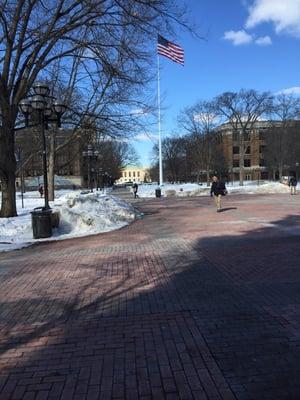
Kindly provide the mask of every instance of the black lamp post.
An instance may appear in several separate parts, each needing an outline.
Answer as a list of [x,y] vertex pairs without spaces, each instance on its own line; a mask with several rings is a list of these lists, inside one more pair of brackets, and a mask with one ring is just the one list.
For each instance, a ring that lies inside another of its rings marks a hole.
[[89,188],[91,192],[93,192],[92,175],[93,170],[94,172],[94,168],[92,166],[92,162],[94,161],[96,162],[98,158],[99,154],[100,153],[96,150],[93,150],[93,148],[91,144],[90,143],[87,147],[87,150],[82,152],[82,154],[83,158],[87,160],[88,174],[88,190]]
[[100,167],[98,172],[99,176],[99,184],[100,190],[104,191],[104,176],[103,169],[104,168]]
[[296,180],[298,180],[299,165],[299,162],[297,162],[296,161],[295,166],[296,172],[295,170],[296,176]]
[[104,172],[104,187],[107,188],[108,186],[108,182],[109,176],[108,172]]
[[[19,175],[20,177],[20,188],[21,196],[22,208],[24,208],[24,174],[21,168]],[[21,149],[19,146],[16,153],[16,159],[17,165],[21,166]]]
[[48,197],[48,188],[47,165],[46,140],[45,131],[48,127],[48,122],[56,122],[59,128],[61,125],[61,117],[67,107],[60,101],[56,101],[52,104],[52,98],[49,97],[50,90],[47,84],[43,82],[35,82],[33,85],[34,96],[27,99],[23,99],[19,104],[19,108],[25,117],[25,121],[27,128],[29,125],[29,116],[33,111],[37,111],[39,119],[38,121],[41,128],[42,143],[43,167],[44,193],[45,204],[44,209],[46,210],[50,209]]

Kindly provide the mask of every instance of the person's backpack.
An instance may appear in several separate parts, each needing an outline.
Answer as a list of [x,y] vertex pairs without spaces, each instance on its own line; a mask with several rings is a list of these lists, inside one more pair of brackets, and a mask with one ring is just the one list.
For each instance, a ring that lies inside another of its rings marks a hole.
[[228,192],[227,191],[224,183],[222,182],[220,182],[220,188],[222,197],[223,196],[227,195]]

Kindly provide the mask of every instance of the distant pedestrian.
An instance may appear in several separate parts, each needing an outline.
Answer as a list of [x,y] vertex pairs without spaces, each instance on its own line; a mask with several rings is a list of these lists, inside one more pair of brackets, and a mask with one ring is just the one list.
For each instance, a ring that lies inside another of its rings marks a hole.
[[42,185],[39,185],[38,190],[40,194],[41,199],[43,197],[44,189]]
[[138,191],[138,187],[137,183],[134,183],[132,186],[133,192],[134,194],[134,198],[138,198],[139,197],[137,193]]
[[225,183],[219,180],[217,176],[213,176],[212,181],[211,189],[210,194],[212,198],[214,196],[216,204],[217,209],[217,213],[221,211],[221,197],[227,194],[227,189],[226,191]]
[[296,192],[297,180],[295,176],[292,176],[289,181],[289,185],[291,189],[291,195],[296,195]]

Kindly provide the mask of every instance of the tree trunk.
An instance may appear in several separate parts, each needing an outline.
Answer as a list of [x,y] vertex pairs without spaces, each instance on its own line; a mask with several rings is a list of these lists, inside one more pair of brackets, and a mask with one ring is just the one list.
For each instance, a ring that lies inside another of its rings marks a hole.
[[48,191],[49,201],[54,201],[55,197],[55,184],[54,180],[55,166],[55,136],[54,132],[50,132],[50,143],[48,157],[48,185],[49,193]]
[[244,171],[243,167],[240,167],[239,172],[239,186],[243,186],[244,184]]
[[209,188],[210,184],[210,170],[208,166],[207,167],[206,173],[207,181],[207,185]]
[[244,145],[244,132],[242,131],[240,131],[239,136],[239,142],[240,146],[239,153],[240,151],[239,164],[239,185],[242,186],[244,185],[244,152],[245,154]]
[[283,167],[281,164],[279,167],[279,181],[282,182],[283,171]]
[[7,168],[6,175],[1,177],[2,197],[2,199],[0,215],[1,218],[5,218],[17,216],[16,203],[15,177],[15,171],[13,170],[9,171],[9,168]]
[[9,115],[3,115],[2,122],[2,127],[0,130],[0,175],[2,194],[2,200],[1,205],[0,218],[4,218],[13,217],[17,215],[16,203],[16,190],[15,186],[16,166],[16,161],[14,151],[14,123],[15,119]]

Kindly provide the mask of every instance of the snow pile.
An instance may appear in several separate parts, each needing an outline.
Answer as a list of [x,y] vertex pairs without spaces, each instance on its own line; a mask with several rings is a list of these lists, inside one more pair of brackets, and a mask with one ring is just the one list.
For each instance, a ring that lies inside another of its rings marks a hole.
[[[203,187],[197,184],[189,183],[185,184],[164,184],[161,190],[163,196],[171,197],[175,195],[176,196],[180,196],[185,197],[193,195],[199,195],[207,193],[207,191],[210,189],[203,185]],[[155,190],[159,187],[156,185],[139,185],[138,192],[138,196],[148,198],[155,197]]]
[[[289,187],[278,182],[267,182],[261,181],[258,185],[257,181],[246,181],[243,186],[239,186],[239,182],[234,182],[234,184],[229,183],[226,186],[228,193],[237,194],[258,194],[287,193],[290,191]],[[209,188],[205,182],[203,185],[187,183],[188,184],[166,184],[161,188],[163,196],[167,197],[171,197],[175,196],[180,197],[205,196],[210,194],[210,186]],[[159,187],[156,185],[140,185],[139,188],[138,193],[141,198],[151,198],[155,197],[155,190]]]
[[229,193],[236,194],[240,193],[249,194],[263,194],[288,193],[290,190],[289,186],[282,184],[278,182],[266,182],[268,183],[263,183],[258,185],[253,183],[248,185],[242,186],[228,186],[227,189]]
[[55,235],[62,237],[88,235],[117,229],[133,221],[137,215],[137,211],[129,204],[113,196],[105,195],[99,195],[95,193],[81,194],[72,193],[65,196],[56,201],[53,208],[60,211],[60,225]]
[[105,194],[92,193],[82,194],[78,191],[68,191],[66,190],[59,193],[58,198],[55,202],[50,204],[53,210],[58,210],[60,214],[60,221],[59,228],[53,230],[53,234],[52,238],[34,240],[33,237],[31,223],[31,212],[34,208],[43,206],[45,200],[38,197],[38,193],[33,192],[25,193],[24,203],[25,209],[21,208],[20,196],[17,197],[18,217],[0,219],[0,251],[11,250],[24,247],[36,242],[46,240],[57,240],[83,236],[105,232],[117,229],[127,225],[140,216],[139,212],[127,203],[113,196]]

